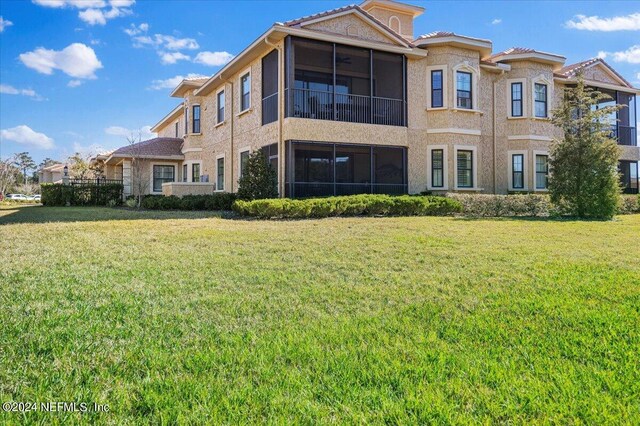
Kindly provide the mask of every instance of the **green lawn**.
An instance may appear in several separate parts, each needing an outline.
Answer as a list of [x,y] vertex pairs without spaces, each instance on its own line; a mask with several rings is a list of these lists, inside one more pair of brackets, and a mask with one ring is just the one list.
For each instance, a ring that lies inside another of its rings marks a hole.
[[45,424],[90,421],[115,424],[152,423],[476,423],[637,424],[640,412],[640,215],[619,217],[611,222],[437,218],[353,218],[295,221],[232,220],[212,213],[184,212],[131,212],[113,209],[26,207],[0,210],[0,401],[70,401],[109,404],[109,414],[0,413],[0,422]]

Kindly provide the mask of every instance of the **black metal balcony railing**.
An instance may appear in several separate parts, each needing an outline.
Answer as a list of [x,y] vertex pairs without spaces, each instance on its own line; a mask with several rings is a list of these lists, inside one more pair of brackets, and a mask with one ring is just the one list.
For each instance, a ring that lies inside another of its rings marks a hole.
[[262,99],[262,123],[263,125],[274,122],[278,119],[278,94],[277,92]]
[[296,117],[357,123],[368,123],[399,126],[404,126],[404,100],[348,94],[335,94],[335,105],[333,92],[311,90],[307,89],[292,89],[290,100],[292,104],[291,116]]

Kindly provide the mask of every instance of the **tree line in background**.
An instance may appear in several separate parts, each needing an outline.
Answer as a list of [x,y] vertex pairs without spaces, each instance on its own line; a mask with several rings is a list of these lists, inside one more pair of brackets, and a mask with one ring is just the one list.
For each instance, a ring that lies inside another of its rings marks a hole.
[[[32,195],[40,193],[39,173],[43,168],[63,163],[60,161],[48,158],[37,164],[28,152],[22,152],[0,161],[0,194],[18,193],[26,195]],[[102,170],[98,167],[93,166],[89,162],[89,158],[83,156],[79,153],[76,153],[66,159],[65,164],[68,165],[68,172],[71,179],[92,179],[103,176]]]

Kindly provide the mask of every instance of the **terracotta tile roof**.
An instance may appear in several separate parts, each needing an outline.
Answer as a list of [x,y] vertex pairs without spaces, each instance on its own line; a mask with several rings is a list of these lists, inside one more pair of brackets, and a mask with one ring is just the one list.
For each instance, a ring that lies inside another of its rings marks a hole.
[[613,68],[603,59],[599,58],[591,58],[591,59],[568,65],[554,72],[554,75],[565,78],[570,78],[574,77],[581,71],[597,63],[600,63],[606,67],[625,83],[628,87],[632,88],[634,86],[629,82]]
[[488,61],[494,61],[500,57],[507,57],[512,55],[533,54],[548,55],[565,58],[560,55],[550,53],[536,50],[535,49],[519,47],[513,47],[494,54],[484,59]]
[[114,151],[111,155],[118,156],[127,156],[136,155],[148,157],[152,157],[156,156],[160,157],[175,156],[182,156],[181,148],[183,143],[183,140],[179,138],[168,138],[160,137],[143,141],[135,144],[122,147]]
[[352,4],[347,6],[342,7],[326,11],[284,22],[282,25],[290,27],[295,27],[312,20],[318,19],[340,13],[354,10],[362,14],[373,21],[399,40],[406,44],[412,44],[395,31],[366,11],[357,5]]
[[430,33],[421,35],[413,41],[416,42],[422,40],[429,40],[441,38],[452,37],[458,37],[471,40],[488,43],[492,43],[490,40],[473,37],[457,34],[453,32],[443,31],[435,31]]

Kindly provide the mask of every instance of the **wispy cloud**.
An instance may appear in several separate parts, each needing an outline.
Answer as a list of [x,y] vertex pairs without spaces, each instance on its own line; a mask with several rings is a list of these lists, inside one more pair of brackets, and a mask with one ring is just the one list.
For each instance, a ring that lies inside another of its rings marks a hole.
[[38,94],[32,89],[19,89],[12,86],[4,84],[0,84],[0,94],[16,95],[20,95],[29,97],[37,101],[42,101],[47,99]]
[[154,90],[173,89],[185,79],[204,78],[209,78],[209,76],[198,74],[191,73],[185,76],[183,75],[177,75],[174,77],[162,80],[153,80],[149,89]]
[[50,75],[57,69],[72,77],[82,79],[96,79],[95,72],[99,69],[103,68],[102,64],[98,59],[93,49],[81,43],[74,43],[59,51],[47,49],[40,47],[33,51],[20,54],[19,58],[25,66],[35,70],[40,73]]
[[144,126],[138,129],[129,129],[124,127],[118,126],[111,126],[104,129],[105,133],[109,135],[117,136],[125,138],[132,137],[136,138],[139,136],[144,140],[156,137],[155,133],[151,132],[151,126]]
[[11,141],[20,144],[42,149],[50,149],[54,147],[54,140],[43,133],[36,132],[26,125],[20,125],[12,128],[0,130],[0,140],[5,141]]
[[130,15],[134,12],[129,8],[135,4],[135,0],[43,0],[33,0],[33,3],[46,7],[53,8],[73,8],[80,9],[77,16],[83,21],[89,25],[105,25],[107,21],[116,18]]
[[496,18],[492,20],[491,24],[493,25],[497,25],[501,23],[502,23],[502,19],[498,18]]
[[1,16],[0,17],[0,33],[4,32],[4,30],[8,27],[13,25],[13,22],[6,20]]
[[640,64],[640,45],[635,45],[624,51],[610,52],[602,51],[598,52],[598,57],[603,59],[607,58],[611,58],[615,62],[624,62],[632,64]]
[[83,84],[83,81],[81,80],[72,80],[68,82],[67,86],[71,88],[75,88],[78,87]]
[[198,53],[194,60],[195,63],[211,66],[219,66],[224,65],[234,58],[235,56],[226,51],[216,52],[204,51]]
[[629,15],[610,18],[601,18],[598,16],[593,16],[577,15],[573,19],[566,22],[566,28],[591,31],[602,31],[606,32],[617,31],[636,31],[640,30],[640,11]]
[[160,56],[162,64],[174,64],[181,60],[191,60],[190,56],[184,54],[180,52],[158,52]]

